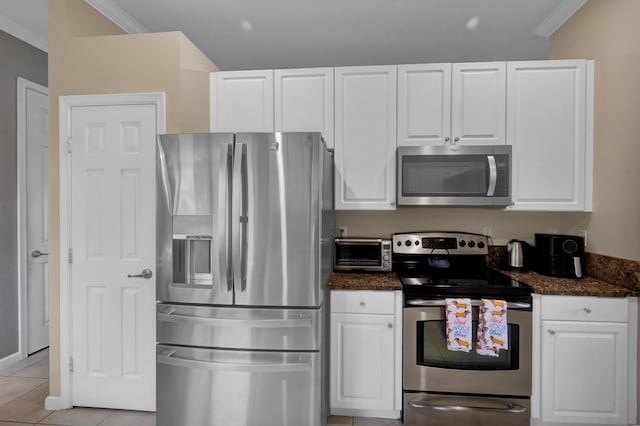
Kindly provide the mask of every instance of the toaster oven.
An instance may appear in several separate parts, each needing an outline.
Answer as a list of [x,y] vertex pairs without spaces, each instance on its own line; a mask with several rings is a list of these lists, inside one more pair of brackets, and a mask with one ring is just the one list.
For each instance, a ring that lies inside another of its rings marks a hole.
[[391,241],[388,239],[370,238],[335,238],[334,263],[334,271],[391,271],[392,267],[392,258]]

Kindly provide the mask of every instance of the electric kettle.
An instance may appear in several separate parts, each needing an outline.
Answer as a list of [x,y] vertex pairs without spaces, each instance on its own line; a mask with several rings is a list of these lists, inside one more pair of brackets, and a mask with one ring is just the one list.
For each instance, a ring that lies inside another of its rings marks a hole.
[[528,245],[525,241],[513,239],[507,243],[507,265],[510,269],[523,270],[525,269],[525,251],[528,247]]

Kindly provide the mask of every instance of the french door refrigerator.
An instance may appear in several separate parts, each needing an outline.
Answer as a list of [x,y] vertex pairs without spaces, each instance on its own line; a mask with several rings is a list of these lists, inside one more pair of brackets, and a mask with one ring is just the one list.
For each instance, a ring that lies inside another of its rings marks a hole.
[[319,133],[214,133],[200,134],[160,135],[157,148],[157,425],[162,426],[188,425],[281,426],[323,425],[327,414],[328,341],[327,336],[327,286],[332,270],[333,242],[335,223],[333,203],[333,160]]

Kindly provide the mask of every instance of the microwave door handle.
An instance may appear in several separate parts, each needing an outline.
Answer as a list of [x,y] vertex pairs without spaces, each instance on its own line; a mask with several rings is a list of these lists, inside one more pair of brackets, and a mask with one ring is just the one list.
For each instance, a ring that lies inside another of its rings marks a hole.
[[488,197],[493,197],[495,192],[497,179],[497,170],[495,158],[493,155],[488,155],[487,157],[489,168],[489,184],[487,194]]

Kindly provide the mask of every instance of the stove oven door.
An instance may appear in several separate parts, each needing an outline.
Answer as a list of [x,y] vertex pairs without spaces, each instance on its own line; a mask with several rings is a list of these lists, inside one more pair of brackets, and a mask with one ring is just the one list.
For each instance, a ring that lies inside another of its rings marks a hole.
[[[532,314],[530,310],[514,309],[520,304],[511,304],[508,310],[509,350],[500,350],[499,357],[483,356],[475,353],[475,346],[469,353],[448,351],[445,332],[446,326],[444,300],[422,301],[425,306],[404,308],[403,355],[403,387],[405,391],[416,392],[436,392],[531,397],[531,331]],[[479,301],[473,300],[473,342],[476,340]]]

